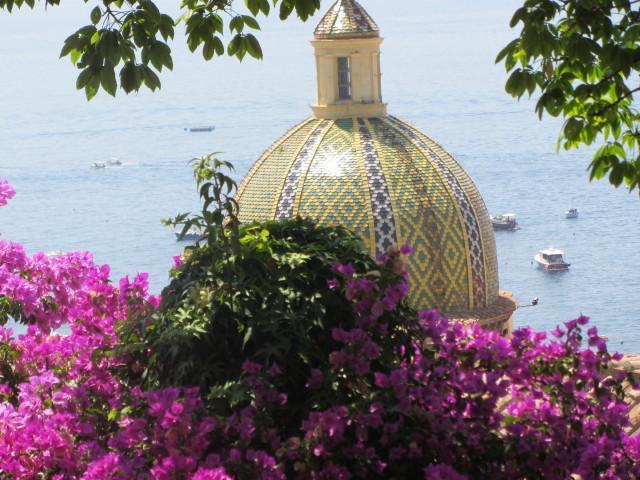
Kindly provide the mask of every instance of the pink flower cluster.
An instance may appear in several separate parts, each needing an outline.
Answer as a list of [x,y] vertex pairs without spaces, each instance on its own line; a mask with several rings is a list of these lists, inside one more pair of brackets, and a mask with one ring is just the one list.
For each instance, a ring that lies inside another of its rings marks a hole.
[[10,199],[15,196],[15,191],[11,185],[4,179],[0,178],[0,207],[6,205]]
[[[392,326],[384,312],[394,311],[407,290],[404,281],[386,283],[385,275],[362,276],[349,264],[335,266],[336,278],[329,282],[330,289],[342,288],[354,306],[354,323],[333,330],[332,335],[338,348],[328,354],[327,368],[311,369],[306,385],[312,400],[298,431],[291,435],[282,428],[296,407],[278,387],[278,375],[266,366],[245,362],[243,383],[251,393],[252,403],[230,417],[217,418],[217,427],[226,434],[223,441],[214,446],[227,470],[239,478],[351,479],[356,478],[410,478],[441,479],[490,478],[541,478],[564,479],[578,473],[583,479],[608,478],[638,478],[640,474],[640,439],[628,437],[624,429],[629,423],[621,380],[606,374],[607,365],[620,356],[609,354],[594,327],[587,332],[588,349],[582,349],[580,327],[587,323],[585,316],[565,324],[565,329],[555,331],[556,340],[528,329],[517,330],[511,340],[473,326],[450,322],[434,312],[421,312],[418,322]],[[262,454],[268,473],[246,469],[248,455]],[[401,254],[396,251],[381,259],[393,271]],[[409,333],[413,341],[406,342],[402,336]]]
[[[584,316],[557,329],[551,338],[528,329],[517,330],[510,340],[477,327],[453,323],[432,312],[400,316],[408,289],[403,261],[410,248],[394,249],[382,257],[379,272],[360,273],[351,265],[336,264],[328,288],[342,291],[353,309],[353,318],[330,331],[333,346],[294,390],[285,389],[282,368],[274,363],[262,365],[247,357],[238,380],[203,393],[193,388],[166,388],[144,392],[135,376],[128,374],[133,366],[119,335],[121,322],[144,322],[158,305],[158,299],[149,295],[146,275],[122,279],[116,287],[109,282],[109,267],[95,265],[89,254],[27,255],[21,246],[0,240],[0,322],[13,319],[30,324],[26,333],[16,337],[10,329],[0,326],[0,478],[222,480],[248,480],[392,478],[459,479],[472,478],[539,478],[564,479],[578,473],[584,480],[600,478],[640,478],[640,440],[627,436],[628,415],[621,378],[605,373],[613,358],[593,327],[588,330],[584,349],[581,328],[588,322]],[[290,418],[303,419],[293,426]]]
[[[39,253],[29,257],[21,245],[0,240],[0,325],[11,319],[29,324],[26,332],[16,338],[10,329],[0,326],[0,478],[107,479],[153,478],[158,479],[192,478],[225,480],[230,478],[221,466],[208,460],[209,435],[213,428],[213,420],[205,415],[198,390],[169,388],[157,391],[143,392],[138,385],[131,384],[124,373],[130,367],[127,356],[117,354],[119,322],[145,318],[158,305],[159,299],[148,294],[147,274],[139,274],[133,279],[123,278],[117,287],[110,283],[108,266],[97,266],[88,253],[72,253],[49,256]],[[61,326],[67,332],[55,332]]]

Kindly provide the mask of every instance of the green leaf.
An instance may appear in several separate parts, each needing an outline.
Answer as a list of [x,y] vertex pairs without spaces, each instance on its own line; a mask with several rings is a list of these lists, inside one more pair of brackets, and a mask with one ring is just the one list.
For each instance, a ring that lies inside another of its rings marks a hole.
[[115,71],[113,67],[105,67],[101,70],[101,84],[103,89],[112,96],[115,97],[117,88],[117,84],[115,76]]
[[251,56],[257,59],[263,59],[263,53],[260,45],[256,37],[251,34],[247,34],[245,37],[246,41],[246,46],[247,50]]
[[243,339],[242,346],[243,350],[247,344],[251,339],[253,334],[253,327],[250,327],[246,329]]
[[252,15],[256,16],[260,11],[260,4],[258,0],[244,0],[245,6],[248,8]]
[[237,53],[240,49],[242,45],[242,37],[238,34],[237,33],[229,43],[227,47],[227,53],[229,56],[233,56],[237,54]]
[[100,77],[97,73],[96,75],[92,77],[85,87],[85,93],[87,100],[91,100],[97,93],[99,89],[100,85]]
[[512,17],[509,24],[510,28],[514,28],[518,23],[524,19],[527,13],[527,11],[526,7],[520,7],[522,8],[518,8]]
[[512,41],[509,44],[501,50],[496,57],[495,62],[495,63],[499,63],[503,60],[509,55],[513,53],[513,52],[518,46],[520,42],[520,39],[516,39]]
[[83,70],[82,71],[79,75],[76,82],[76,87],[77,89],[81,89],[85,87],[93,77],[94,76],[94,72],[92,68],[88,67]]
[[102,12],[99,6],[96,6],[91,12],[90,16],[91,22],[95,25],[99,22],[102,17]]
[[243,14],[242,18],[245,25],[250,28],[256,30],[260,30],[260,26],[256,19],[250,16],[244,15]]
[[287,0],[283,0],[281,4],[280,5],[279,16],[280,20],[286,20],[290,15],[293,11],[294,5],[292,1]]
[[152,69],[146,66],[141,66],[143,75],[143,79],[144,83],[147,87],[153,91],[160,88],[161,84],[159,77],[155,73]]
[[211,60],[211,58],[215,55],[216,51],[215,43],[214,43],[213,39],[206,42],[205,43],[203,49],[203,57],[207,60]]
[[133,61],[128,61],[130,62],[126,62],[120,72],[120,84],[123,90],[128,93],[139,90],[141,83],[140,76]]
[[70,52],[74,50],[78,44],[78,39],[74,36],[67,38],[59,55],[59,59],[70,54]]
[[238,33],[242,33],[245,24],[243,18],[244,17],[240,15],[238,16],[233,17],[229,23],[229,27],[232,32],[235,31]]
[[113,408],[113,409],[110,410],[107,416],[107,420],[111,422],[118,420],[120,416],[119,413],[120,413],[118,409]]

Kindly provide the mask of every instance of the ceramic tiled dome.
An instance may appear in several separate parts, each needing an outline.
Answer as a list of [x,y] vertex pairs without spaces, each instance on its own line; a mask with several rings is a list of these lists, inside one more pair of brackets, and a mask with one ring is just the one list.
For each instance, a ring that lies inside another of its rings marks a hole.
[[270,147],[252,167],[239,188],[240,219],[244,222],[301,216],[312,218],[322,224],[343,225],[361,236],[372,255],[380,254],[393,245],[410,244],[415,250],[409,259],[410,303],[417,308],[438,308],[456,318],[478,322],[500,331],[508,331],[515,302],[499,292],[495,241],[488,212],[477,188],[459,163],[441,147],[412,126],[388,114],[381,97],[380,48],[382,41],[375,23],[355,0],[338,0],[320,22],[312,42],[316,53],[318,93],[313,116],[294,127]]
[[358,234],[368,245],[372,254],[379,254],[395,244],[409,244],[415,248],[409,264],[412,303],[420,308],[437,307],[447,312],[466,310],[490,305],[498,296],[498,285],[495,243],[489,216],[478,190],[461,166],[438,145],[414,128],[392,116],[379,118],[309,119],[296,126],[267,150],[247,175],[239,190],[240,216],[242,221],[278,219],[296,216],[310,217],[324,224],[345,225]]

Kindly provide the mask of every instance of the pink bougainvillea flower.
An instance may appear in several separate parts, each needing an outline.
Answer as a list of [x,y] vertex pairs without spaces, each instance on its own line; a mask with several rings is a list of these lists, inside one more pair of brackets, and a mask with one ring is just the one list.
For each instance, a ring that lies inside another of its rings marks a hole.
[[[640,478],[640,437],[628,436],[629,414],[620,380],[607,369],[621,356],[609,353],[596,328],[588,329],[585,341],[581,329],[589,322],[585,316],[569,322],[549,336],[528,328],[516,330],[509,339],[475,325],[452,322],[433,311],[398,316],[409,288],[403,258],[408,248],[393,248],[383,255],[376,273],[359,272],[353,264],[333,264],[335,279],[326,286],[343,296],[349,315],[310,341],[323,344],[308,357],[308,369],[295,372],[294,388],[284,389],[290,375],[287,364],[244,357],[241,370],[231,383],[202,392],[224,405],[223,389],[232,401],[219,410],[203,400],[200,389],[174,386],[144,390],[142,381],[130,372],[139,370],[141,361],[122,346],[121,325],[140,325],[157,312],[159,298],[149,295],[146,273],[111,283],[108,266],[96,265],[89,253],[69,253],[52,257],[39,253],[29,256],[21,245],[0,240],[0,320],[10,316],[30,325],[21,336],[0,325],[0,477],[20,479],[44,478],[79,480],[169,479],[174,480],[284,480],[287,476],[314,480],[370,478],[423,478],[430,480],[541,478]],[[0,180],[0,203],[14,195],[8,183]]]
[[14,197],[16,192],[10,184],[4,179],[0,178],[0,207],[6,205],[10,199]]

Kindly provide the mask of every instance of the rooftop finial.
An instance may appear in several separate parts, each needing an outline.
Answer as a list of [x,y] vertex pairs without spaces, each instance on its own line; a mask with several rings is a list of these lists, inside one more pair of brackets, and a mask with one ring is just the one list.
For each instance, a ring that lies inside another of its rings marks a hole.
[[321,39],[344,38],[354,38],[379,37],[379,28],[373,19],[357,1],[353,0],[337,0],[324,16],[318,25],[315,30],[315,39]]

